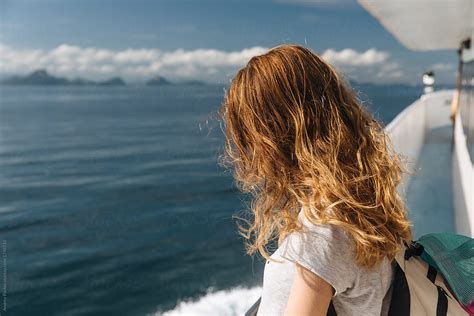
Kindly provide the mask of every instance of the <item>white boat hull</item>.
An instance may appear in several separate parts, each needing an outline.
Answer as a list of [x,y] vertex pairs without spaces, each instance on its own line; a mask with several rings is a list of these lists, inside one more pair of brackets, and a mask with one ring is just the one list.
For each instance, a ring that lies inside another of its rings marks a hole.
[[396,151],[406,158],[406,167],[410,173],[404,176],[400,190],[406,200],[409,214],[414,226],[415,238],[425,233],[432,232],[452,231],[472,237],[474,226],[473,191],[472,182],[474,172],[467,148],[459,117],[455,129],[449,117],[451,100],[453,94],[453,90],[443,90],[424,95],[401,112],[386,128],[388,134]]

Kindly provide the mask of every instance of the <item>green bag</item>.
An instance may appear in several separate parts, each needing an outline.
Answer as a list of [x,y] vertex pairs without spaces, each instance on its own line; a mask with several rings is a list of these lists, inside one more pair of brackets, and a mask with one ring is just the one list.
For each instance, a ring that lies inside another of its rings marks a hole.
[[420,258],[442,274],[452,293],[461,304],[470,314],[474,314],[474,239],[461,235],[446,233],[435,233],[422,236],[416,243],[424,247]]

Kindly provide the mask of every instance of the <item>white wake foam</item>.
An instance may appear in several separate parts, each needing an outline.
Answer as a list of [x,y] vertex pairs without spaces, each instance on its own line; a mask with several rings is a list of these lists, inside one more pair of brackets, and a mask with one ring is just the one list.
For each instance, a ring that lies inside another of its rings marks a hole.
[[210,291],[204,296],[194,301],[183,301],[178,304],[175,309],[164,312],[157,312],[155,316],[161,315],[166,316],[180,316],[184,315],[189,316],[217,315],[222,316],[237,316],[244,315],[247,310],[254,304],[261,294],[261,287],[249,288],[238,287],[228,290],[223,290],[214,292]]

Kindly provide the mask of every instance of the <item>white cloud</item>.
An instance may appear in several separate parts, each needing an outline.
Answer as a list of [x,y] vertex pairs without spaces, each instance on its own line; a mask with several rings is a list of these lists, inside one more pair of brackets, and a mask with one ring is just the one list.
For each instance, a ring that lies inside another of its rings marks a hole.
[[[116,51],[108,49],[92,47],[82,47],[65,44],[60,45],[50,50],[26,49],[19,49],[0,43],[0,73],[7,74],[24,74],[42,68],[46,69],[53,74],[70,78],[79,77],[90,79],[104,79],[113,76],[120,76],[129,81],[143,81],[159,74],[173,80],[188,79],[198,79],[211,82],[227,82],[234,75],[236,70],[246,64],[251,57],[265,53],[268,48],[258,46],[235,51],[226,51],[214,49],[205,49],[164,51],[156,48],[148,49],[128,49]],[[347,48],[340,50],[328,49],[321,53],[321,57],[347,75],[361,81],[368,82],[394,81],[399,82],[406,79],[399,64],[391,59],[389,53],[372,48],[361,52]]]
[[414,69],[408,70],[398,62],[392,59],[388,52],[379,50],[372,48],[360,52],[350,48],[346,48],[338,51],[333,49],[327,49],[320,55],[323,59],[333,65],[339,70],[349,77],[361,82],[368,82],[385,84],[390,83],[413,83],[416,76]]
[[121,76],[128,80],[144,80],[158,74],[176,79],[186,79],[191,78],[207,80],[223,80],[222,75],[245,65],[251,57],[267,52],[267,48],[255,47],[230,52],[212,49],[207,49],[164,51],[157,49],[129,49],[118,51],[93,47],[85,48],[73,45],[63,44],[51,50],[17,49],[0,43],[0,72],[5,74],[24,74],[43,67],[54,74],[72,78],[77,76],[94,79],[101,79],[116,75]]
[[349,48],[347,48],[342,50],[338,51],[332,49],[328,49],[320,56],[326,61],[337,66],[368,66],[372,65],[381,64],[387,61],[390,55],[387,52],[379,51],[374,48],[369,49],[364,52],[358,52]]

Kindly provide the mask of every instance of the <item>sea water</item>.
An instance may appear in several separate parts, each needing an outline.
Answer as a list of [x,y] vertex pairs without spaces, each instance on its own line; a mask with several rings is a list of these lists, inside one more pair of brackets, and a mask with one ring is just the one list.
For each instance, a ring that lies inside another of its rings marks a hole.
[[[239,315],[258,298],[262,277],[263,260],[246,256],[233,216],[246,208],[248,198],[238,193],[234,187],[231,172],[219,167],[217,160],[223,149],[224,138],[217,112],[225,94],[223,86],[98,87],[0,87],[0,233],[2,240],[2,307],[6,307],[8,315],[65,315]],[[422,89],[395,86],[389,87],[361,86],[360,97],[382,122],[387,123],[406,106],[419,97]]]

